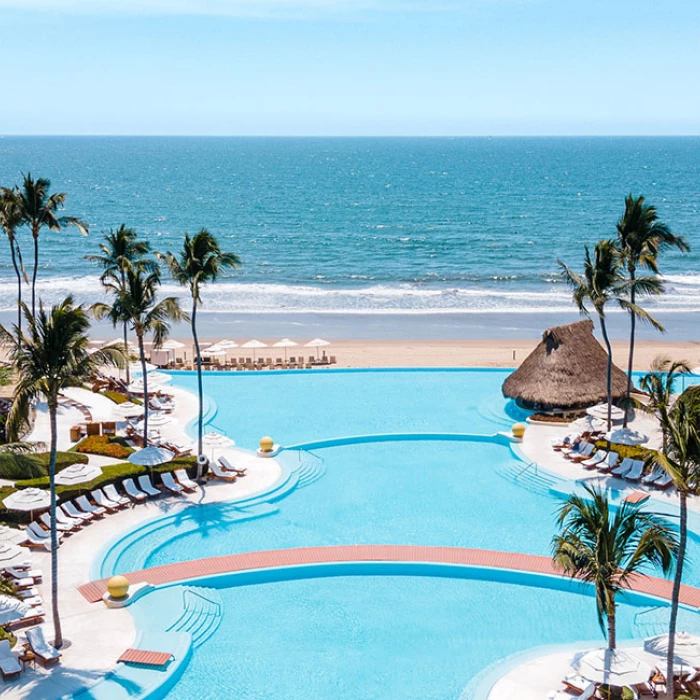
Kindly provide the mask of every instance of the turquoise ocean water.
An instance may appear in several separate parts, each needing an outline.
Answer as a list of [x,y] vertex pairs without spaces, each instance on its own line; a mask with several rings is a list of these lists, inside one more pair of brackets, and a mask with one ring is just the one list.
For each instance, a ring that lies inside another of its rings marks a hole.
[[[87,241],[73,231],[46,234],[42,247],[41,294],[51,302],[71,291],[83,300],[93,296],[98,287],[95,273],[79,261],[97,243],[100,231],[124,223],[133,226],[161,250],[177,247],[183,233],[206,225],[243,258],[244,266],[236,277],[209,290],[204,298],[208,312],[403,314],[430,313],[436,314],[525,312],[555,314],[571,311],[568,291],[556,274],[556,257],[578,265],[584,244],[612,234],[627,192],[644,193],[671,226],[695,244],[692,255],[669,254],[663,264],[670,293],[652,305],[659,314],[676,315],[700,311],[700,138],[337,138],[182,138],[0,137],[0,185],[12,185],[24,171],[51,178],[54,188],[69,193],[67,212],[88,220],[92,231]],[[0,309],[10,309],[14,295],[9,255],[0,255]],[[25,237],[26,259],[32,257]]]

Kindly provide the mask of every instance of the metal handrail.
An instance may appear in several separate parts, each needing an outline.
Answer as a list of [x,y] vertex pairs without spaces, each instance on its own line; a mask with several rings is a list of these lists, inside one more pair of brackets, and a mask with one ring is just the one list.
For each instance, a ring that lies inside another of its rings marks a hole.
[[186,598],[187,594],[197,597],[209,603],[214,606],[217,614],[221,614],[222,607],[220,603],[216,601],[211,599],[204,595],[190,588],[185,588],[183,591],[183,604],[187,609],[187,603]]
[[526,466],[516,474],[516,479],[518,478],[527,471],[533,467],[534,467],[534,473],[537,474],[537,470],[538,464],[536,461],[532,461]]

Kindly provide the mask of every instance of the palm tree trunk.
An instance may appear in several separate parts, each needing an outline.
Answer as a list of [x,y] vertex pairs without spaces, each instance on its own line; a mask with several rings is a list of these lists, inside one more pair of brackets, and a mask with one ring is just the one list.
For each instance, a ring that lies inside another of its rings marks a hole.
[[[123,326],[123,335],[124,351],[127,357],[126,368],[126,374],[127,396],[128,400],[131,400],[131,393],[128,388],[131,382],[127,344],[128,344],[128,321],[124,319]],[[121,270],[121,288],[123,293],[125,287],[125,274],[123,270]]]
[[679,601],[687,539],[687,493],[682,489],[679,493],[680,503],[680,521],[679,525],[680,531],[678,555],[672,592],[667,663],[667,692],[671,698],[675,698],[675,689],[673,685],[673,664],[675,652],[675,639]]
[[607,615],[608,629],[608,649],[613,650],[616,648],[616,604],[615,593],[610,593],[609,598]]
[[[635,339],[636,321],[636,317],[634,313],[630,311],[630,336],[628,362],[626,398],[625,412],[624,417],[623,427],[627,427],[629,416],[633,366]],[[636,271],[633,265],[629,267],[631,288],[630,289],[630,301],[634,306],[636,297],[634,285]]]
[[17,293],[17,324],[21,337],[22,317],[21,305],[22,301],[22,279],[20,270],[17,262],[16,245],[14,238],[10,240],[11,257],[12,263],[17,279],[18,292]]
[[51,564],[51,590],[52,612],[54,631],[54,647],[61,648],[63,642],[58,602],[58,543],[56,523],[56,488],[55,479],[57,443],[57,401],[55,397],[49,399],[50,431],[51,429],[49,470],[50,488],[50,512]]
[[31,298],[32,308],[32,316],[35,316],[36,287],[36,283],[38,271],[39,257],[39,233],[38,229],[33,229],[34,253],[34,266],[32,280]]
[[603,315],[600,315],[601,330],[607,350],[608,355],[606,384],[607,388],[607,432],[611,432],[612,420],[611,418],[612,410],[612,350],[607,331],[605,319]]
[[143,447],[148,447],[148,426],[149,402],[147,380],[146,363],[143,336],[142,334],[138,334],[138,340],[139,350],[142,372],[144,394],[144,430]]
[[[197,304],[196,299],[197,293],[195,289],[193,292],[193,301],[191,323],[191,327],[195,350],[197,366],[198,394],[198,457],[202,455],[203,449],[203,392],[202,373],[200,349],[196,326],[196,322]],[[201,481],[202,475],[202,466],[198,459],[197,470],[197,479]]]

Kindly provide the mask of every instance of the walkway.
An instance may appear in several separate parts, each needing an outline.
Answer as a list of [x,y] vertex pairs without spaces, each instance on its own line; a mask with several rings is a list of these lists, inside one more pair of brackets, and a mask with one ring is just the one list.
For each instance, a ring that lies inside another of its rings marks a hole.
[[[519,571],[545,575],[564,576],[554,566],[550,557],[486,550],[446,547],[384,545],[349,545],[271,550],[231,555],[188,561],[146,569],[125,574],[131,584],[144,583],[159,585],[197,578],[229,573],[280,567],[334,563],[371,561],[436,563]],[[632,581],[631,590],[667,600],[671,598],[672,582],[654,577],[636,576]],[[107,578],[81,585],[78,590],[90,602],[99,602],[106,591]],[[700,609],[700,589],[682,585],[680,599],[683,604]]]

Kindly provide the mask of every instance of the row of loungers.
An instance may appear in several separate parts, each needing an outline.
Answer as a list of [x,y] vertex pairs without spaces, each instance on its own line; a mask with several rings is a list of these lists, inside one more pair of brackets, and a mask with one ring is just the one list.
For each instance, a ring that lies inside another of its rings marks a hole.
[[23,602],[29,607],[24,617],[8,622],[2,625],[9,629],[14,629],[28,625],[42,622],[44,618],[43,601],[36,586],[44,578],[41,570],[32,567],[30,560],[12,566],[7,566],[1,569],[2,576],[11,582],[15,587]]
[[[337,363],[336,357],[332,356],[319,359],[310,355],[306,361],[303,357],[290,357],[288,361],[277,357],[274,362],[272,357],[255,359],[251,358],[234,358],[222,363],[202,360],[202,368],[206,370],[219,370],[223,371],[242,370],[281,369],[308,369],[316,367],[325,367]],[[196,363],[188,362],[177,362],[168,366],[168,368],[190,370],[196,369]]]
[[[25,631],[26,641],[22,646],[20,654],[24,655],[30,650],[35,658],[46,668],[60,661],[61,655],[57,649],[47,642],[42,627],[34,627]],[[13,654],[8,639],[2,639],[0,643],[0,672],[5,680],[11,680],[20,676],[23,668],[19,657]]]

